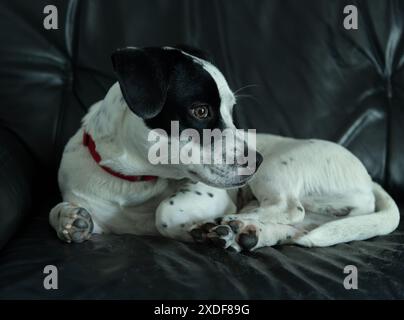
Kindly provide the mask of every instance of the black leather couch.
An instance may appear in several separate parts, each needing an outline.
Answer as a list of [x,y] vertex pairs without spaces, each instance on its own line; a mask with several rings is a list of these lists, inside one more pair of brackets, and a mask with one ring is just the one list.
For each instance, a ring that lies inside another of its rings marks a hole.
[[[169,0],[128,1],[86,0],[52,0],[58,9],[59,30],[45,30],[43,9],[49,0],[1,0],[0,5],[0,247],[0,298],[157,298],[168,299],[219,298],[240,299],[319,298],[404,298],[404,232],[402,224],[392,235],[332,247],[307,249],[294,246],[264,248],[252,253],[237,254],[206,246],[153,237],[97,235],[82,245],[66,245],[59,241],[47,221],[49,209],[61,199],[55,179],[64,144],[80,125],[80,121],[90,105],[103,97],[115,79],[110,62],[110,54],[116,47],[164,45],[184,43],[209,51],[234,90],[249,85],[235,110],[235,117],[240,127],[301,138],[321,138],[339,142],[354,152],[364,163],[373,177],[388,189],[399,205],[404,203],[404,1],[398,0],[304,0]],[[343,8],[350,3],[356,5],[359,12],[359,30],[345,30]],[[46,290],[43,286],[45,265],[56,265],[59,271],[59,290]],[[358,290],[346,290],[343,285],[345,265],[355,265],[358,269]]]

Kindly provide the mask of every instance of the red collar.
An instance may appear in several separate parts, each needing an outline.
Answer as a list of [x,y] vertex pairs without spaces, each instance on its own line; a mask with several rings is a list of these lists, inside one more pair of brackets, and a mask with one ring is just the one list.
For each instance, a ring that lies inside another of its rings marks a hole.
[[83,145],[87,147],[92,157],[97,164],[104,170],[110,174],[118,178],[129,181],[133,182],[146,181],[156,180],[158,178],[155,176],[139,176],[125,175],[115,171],[110,168],[107,167],[99,164],[101,160],[101,156],[100,155],[96,150],[96,145],[93,139],[90,134],[84,132],[83,137]]

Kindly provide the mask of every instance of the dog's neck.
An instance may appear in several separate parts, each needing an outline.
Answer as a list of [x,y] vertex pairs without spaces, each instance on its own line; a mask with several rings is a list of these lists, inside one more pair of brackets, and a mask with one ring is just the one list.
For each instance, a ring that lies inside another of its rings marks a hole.
[[124,99],[118,83],[116,83],[110,89],[104,99],[92,106],[89,112],[83,120],[83,127],[84,131],[91,135],[97,147],[97,151],[102,158],[100,165],[106,166],[117,172],[127,175],[152,175],[162,178],[179,179],[184,178],[173,168],[169,168],[159,165],[154,166],[147,160],[148,150],[147,141],[148,129],[142,120],[130,111]]

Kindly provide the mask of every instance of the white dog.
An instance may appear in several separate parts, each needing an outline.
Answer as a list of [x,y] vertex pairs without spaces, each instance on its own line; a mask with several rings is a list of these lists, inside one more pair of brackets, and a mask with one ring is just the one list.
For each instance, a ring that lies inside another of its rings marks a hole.
[[[294,243],[305,246],[327,246],[354,240],[362,240],[392,232],[399,224],[399,211],[394,201],[380,186],[373,182],[362,163],[352,154],[340,145],[320,140],[299,140],[264,134],[256,134],[256,149],[238,137],[232,146],[236,158],[242,157],[246,150],[254,155],[256,160],[246,165],[236,161],[232,164],[185,164],[152,165],[147,157],[151,144],[147,137],[152,129],[163,129],[170,133],[170,122],[178,121],[181,129],[230,129],[236,132],[231,115],[236,99],[221,72],[196,49],[180,47],[166,48],[128,48],[116,51],[112,57],[114,69],[118,78],[103,100],[94,104],[83,120],[82,126],[66,145],[59,172],[59,182],[64,202],[58,204],[50,211],[50,222],[60,239],[69,242],[81,242],[90,238],[92,233],[128,233],[140,235],[161,235],[184,241],[208,242],[236,250],[251,250],[280,243]],[[236,174],[241,167],[251,168],[251,174],[245,175]]]

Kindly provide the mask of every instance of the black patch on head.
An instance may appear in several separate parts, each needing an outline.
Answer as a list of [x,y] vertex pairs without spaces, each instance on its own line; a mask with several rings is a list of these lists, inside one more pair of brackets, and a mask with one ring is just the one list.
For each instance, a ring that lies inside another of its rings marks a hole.
[[[146,125],[151,129],[162,129],[171,135],[171,121],[178,121],[180,133],[183,129],[191,128],[196,129],[201,135],[203,129],[226,129],[220,114],[220,107],[221,101],[217,84],[210,74],[197,62],[191,57],[176,49],[150,48],[141,49],[129,48],[118,50],[112,55],[113,66],[118,78],[122,92],[129,107],[135,114],[144,119]],[[192,116],[191,108],[197,104],[209,105],[209,118],[199,120]],[[192,49],[188,48],[183,50],[195,56],[202,56]]]
[[122,93],[129,107],[135,114],[144,119],[150,119],[160,113],[166,100],[169,73],[163,60],[162,52],[156,48],[141,49],[133,48],[124,48],[114,52],[111,57],[114,70],[118,79]]

